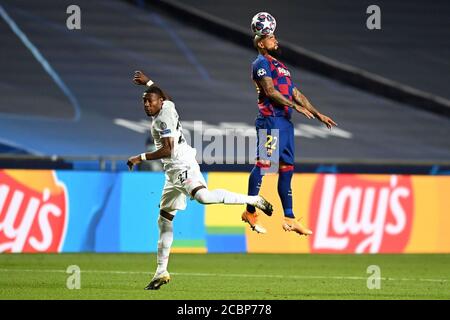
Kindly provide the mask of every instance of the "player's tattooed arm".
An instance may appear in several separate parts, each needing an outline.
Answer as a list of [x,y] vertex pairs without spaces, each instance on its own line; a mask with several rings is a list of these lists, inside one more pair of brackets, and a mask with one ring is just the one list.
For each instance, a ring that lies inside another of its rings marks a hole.
[[309,101],[298,89],[294,87],[293,92],[293,97],[296,102],[300,105],[304,107],[310,111],[314,116],[318,117],[320,114],[320,112],[312,106],[312,105]]
[[320,113],[309,101],[298,89],[294,87],[293,92],[293,97],[296,102],[309,111],[320,121],[323,122],[330,130],[333,126],[337,126],[337,124],[329,117]]
[[[149,152],[145,153],[145,159],[148,160],[154,160],[171,157],[171,154],[174,147],[174,141],[173,137],[167,137],[161,139],[162,147],[157,150],[153,152]],[[128,159],[127,164],[130,170],[132,170],[133,166],[142,162],[141,155],[135,155],[137,156],[133,156]]]
[[259,83],[268,97],[277,104],[284,106],[288,106],[292,108],[298,112],[301,113],[309,119],[314,118],[313,114],[308,110],[299,104],[286,98],[286,97],[277,90],[275,88],[273,84],[272,78],[268,77],[264,77],[258,81]]

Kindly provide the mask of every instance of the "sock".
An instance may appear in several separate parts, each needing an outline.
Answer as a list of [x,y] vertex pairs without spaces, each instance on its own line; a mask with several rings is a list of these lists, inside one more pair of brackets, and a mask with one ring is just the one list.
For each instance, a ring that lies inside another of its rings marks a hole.
[[[260,189],[263,175],[261,173],[261,167],[258,162],[252,170],[250,176],[249,175],[248,191],[248,195],[251,196],[255,196],[259,194]],[[247,206],[246,210],[251,213],[254,213],[256,210],[254,206],[248,205]]]
[[293,174],[293,166],[288,166],[279,170],[278,187],[278,193],[281,200],[284,212],[284,217],[295,218],[293,211],[291,183],[292,178]]
[[227,190],[223,189],[216,189],[211,191],[205,188],[198,190],[194,197],[197,201],[203,204],[213,204],[217,203],[232,204],[243,204],[254,203],[258,200],[258,196],[249,196],[242,194],[231,192]]
[[157,258],[157,269],[156,274],[159,274],[165,271],[167,271],[167,267],[170,253],[171,246],[173,241],[173,222],[161,216],[160,215],[158,219],[159,235],[158,247]]

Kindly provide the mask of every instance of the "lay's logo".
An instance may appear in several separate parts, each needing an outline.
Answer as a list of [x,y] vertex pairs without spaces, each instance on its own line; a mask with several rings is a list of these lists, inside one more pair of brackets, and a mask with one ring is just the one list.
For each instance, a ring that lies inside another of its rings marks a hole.
[[68,220],[68,195],[64,184],[59,181],[53,171],[45,170],[0,170],[0,252],[60,252],[63,243]]
[[311,253],[378,253],[403,252],[409,240],[412,228],[414,198],[411,177],[394,175],[390,176],[328,175],[321,175],[313,189],[310,211],[310,224],[314,233],[310,239]]

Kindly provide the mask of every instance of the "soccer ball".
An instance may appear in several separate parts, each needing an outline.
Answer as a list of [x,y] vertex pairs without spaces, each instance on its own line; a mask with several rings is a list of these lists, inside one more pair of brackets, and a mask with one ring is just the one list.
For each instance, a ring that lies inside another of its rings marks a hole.
[[259,36],[263,36],[271,34],[273,34],[276,28],[276,21],[274,17],[270,14],[266,12],[258,12],[252,19],[251,25],[251,29],[254,34]]

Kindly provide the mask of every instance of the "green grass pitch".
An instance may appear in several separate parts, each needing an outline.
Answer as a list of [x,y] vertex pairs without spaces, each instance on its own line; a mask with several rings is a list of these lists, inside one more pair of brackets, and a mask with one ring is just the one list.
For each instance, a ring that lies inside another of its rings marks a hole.
[[[141,299],[156,300],[171,299],[192,300],[215,299],[219,300],[236,299],[254,300],[267,299],[273,300],[332,299],[450,299],[450,255],[431,254],[427,255],[334,255],[282,254],[172,254],[169,266],[172,278],[171,282],[156,291],[142,290],[150,280],[156,264],[156,254],[0,254],[0,299]],[[77,290],[69,290],[66,286],[67,279],[70,275],[65,272],[69,265],[78,265],[81,270],[81,288]],[[371,265],[379,266],[381,273],[380,289],[368,289],[367,284],[369,275],[366,269]]]

